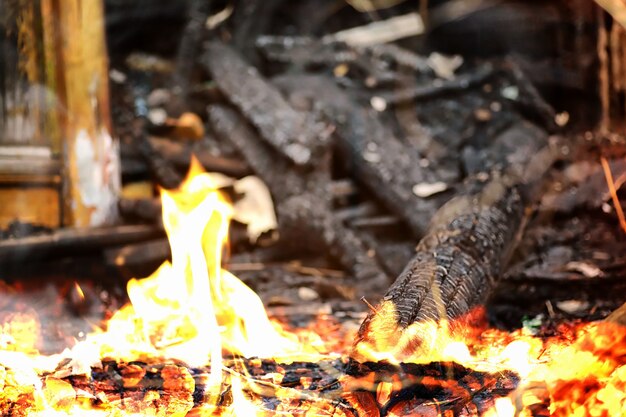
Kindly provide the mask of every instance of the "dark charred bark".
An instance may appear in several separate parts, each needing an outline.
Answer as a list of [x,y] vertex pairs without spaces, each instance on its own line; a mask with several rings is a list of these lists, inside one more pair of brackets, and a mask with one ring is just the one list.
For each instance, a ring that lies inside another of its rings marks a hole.
[[382,293],[388,282],[388,278],[368,252],[368,248],[355,232],[344,225],[341,217],[332,211],[332,192],[328,189],[331,183],[328,157],[321,158],[313,168],[303,172],[260,140],[256,133],[243,117],[231,109],[220,106],[211,106],[209,110],[209,118],[217,135],[232,142],[239,150],[248,162],[253,170],[257,172],[268,185],[275,201],[279,222],[280,240],[291,250],[309,251],[313,248],[323,248],[344,267],[351,271],[362,287],[371,289],[374,293]]
[[[353,377],[347,378],[344,383],[349,391],[348,397],[350,402],[359,411],[359,415],[376,416],[399,415],[446,415],[450,412],[454,415],[459,415],[463,409],[471,415],[480,415],[493,406],[497,397],[505,396],[516,388],[519,382],[519,376],[512,372],[506,371],[496,374],[479,372],[451,362],[434,362],[426,364],[403,363],[396,366],[384,363],[369,362],[361,364],[352,363],[347,372]],[[390,380],[401,381],[384,404],[378,404],[376,392],[379,384]],[[366,378],[370,380],[371,388],[350,390],[352,386],[359,387],[359,382]]]
[[207,48],[201,62],[210,73],[213,79],[228,98],[246,117],[258,130],[262,137],[278,152],[297,165],[309,165],[323,149],[325,144],[324,138],[328,136],[325,132],[326,126],[313,120],[309,114],[295,111],[284,99],[278,90],[272,86],[260,75],[256,69],[245,62],[233,49],[226,45],[218,42],[213,42]]
[[[229,375],[235,375],[240,378],[254,380],[256,389],[248,391],[244,384],[244,390],[269,412],[275,411],[286,400],[292,408],[308,409],[314,404],[319,414],[338,417],[355,416],[349,404],[337,394],[341,386],[338,379],[342,374],[343,363],[338,360],[327,362],[321,365],[317,363],[297,362],[281,364],[269,359],[227,359],[225,364],[228,369],[223,374],[223,384],[217,388],[209,386],[210,369],[206,367],[192,368],[180,362],[166,361],[150,363],[139,361],[127,363],[110,359],[103,360],[101,366],[94,366],[87,375],[71,375],[71,366],[66,364],[44,378],[44,392],[47,384],[61,386],[65,389],[53,398],[66,406],[88,400],[93,408],[116,409],[143,414],[149,412],[160,415],[185,415],[196,407],[209,404],[226,408],[232,405],[232,392]],[[10,404],[0,403],[0,411],[5,411],[13,406],[33,407],[32,397],[20,403]],[[284,390],[293,389],[293,396],[285,399],[275,395],[277,386]],[[270,373],[281,376],[273,380],[254,378]],[[68,390],[68,384],[74,389],[75,394]]]
[[365,186],[389,209],[407,223],[414,237],[419,238],[424,235],[430,220],[439,206],[448,198],[444,195],[435,195],[425,198],[417,196],[413,191],[413,187],[422,183],[432,183],[446,180],[446,172],[439,172],[435,169],[422,167],[420,155],[398,139],[390,128],[383,124],[378,113],[359,104],[350,97],[349,93],[341,89],[331,80],[322,76],[297,75],[281,77],[273,80],[291,101],[311,101],[321,108],[322,116],[330,119],[336,126],[336,142],[343,161],[347,163],[350,174]]
[[439,209],[433,218],[429,231],[416,247],[416,254],[387,292],[381,303],[365,319],[359,331],[355,345],[355,355],[358,360],[361,352],[368,349],[390,349],[399,354],[411,355],[429,347],[429,334],[419,332],[403,337],[403,331],[413,324],[438,323],[442,320],[453,321],[485,301],[501,276],[518,239],[524,219],[526,208],[535,200],[541,178],[553,160],[553,151],[547,146],[540,151],[541,138],[535,138],[535,150],[528,153],[524,161],[517,160],[505,169],[493,171],[482,179],[472,179],[465,183],[465,190]]
[[[223,382],[218,388],[209,386],[210,368],[192,368],[180,362],[166,361],[149,363],[138,361],[128,363],[109,359],[103,360],[101,365],[93,366],[86,375],[73,375],[68,361],[51,374],[42,377],[43,389],[55,392],[49,399],[61,408],[88,402],[93,409],[121,410],[129,412],[164,414],[184,414],[208,403],[217,407],[231,407],[233,399],[229,375],[252,380],[255,388],[250,390],[244,383],[244,390],[254,401],[268,412],[275,412],[288,403],[290,409],[305,410],[314,406],[316,415],[340,417],[401,415],[421,412],[428,415],[443,415],[452,410],[455,414],[464,410],[480,415],[494,404],[496,398],[506,396],[518,386],[519,378],[515,373],[506,371],[495,373],[479,372],[454,363],[436,362],[425,364],[402,364],[395,366],[383,363],[364,363],[353,369],[353,376],[346,378],[345,365],[339,360],[320,363],[297,362],[282,364],[270,359],[227,359]],[[26,415],[29,408],[34,406],[33,396],[26,395],[22,398],[12,398],[0,405],[0,410],[9,415]],[[378,384],[391,381],[397,389],[383,405],[376,402],[376,395]],[[284,397],[285,390],[292,390],[293,396]],[[278,387],[284,392],[282,396],[276,395]],[[276,374],[275,378],[256,378]],[[9,413],[21,409],[26,413]],[[8,379],[7,388],[12,388]]]
[[205,22],[209,16],[212,2],[209,0],[191,0],[188,13],[188,21],[183,32],[179,45],[176,58],[176,65],[172,79],[175,85],[180,91],[180,96],[183,100],[187,99],[191,82],[195,57],[199,50],[200,42],[205,31]]
[[[494,286],[512,248],[524,213],[524,203],[518,188],[507,183],[501,178],[491,179],[479,195],[457,197],[443,207],[438,214],[451,210],[456,212],[452,218],[437,222],[417,246],[417,254],[389,290],[384,299],[394,301],[398,315],[398,322],[401,327],[406,327],[415,322],[457,317],[481,302]],[[492,200],[485,204],[482,200],[486,200]]]

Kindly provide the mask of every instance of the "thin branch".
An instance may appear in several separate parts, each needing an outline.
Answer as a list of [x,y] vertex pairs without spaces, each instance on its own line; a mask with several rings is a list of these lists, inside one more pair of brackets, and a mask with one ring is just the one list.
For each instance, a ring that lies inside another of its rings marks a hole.
[[626,233],[626,219],[618,197],[610,167],[605,157],[601,157],[601,161],[607,183],[619,221],[622,230]]

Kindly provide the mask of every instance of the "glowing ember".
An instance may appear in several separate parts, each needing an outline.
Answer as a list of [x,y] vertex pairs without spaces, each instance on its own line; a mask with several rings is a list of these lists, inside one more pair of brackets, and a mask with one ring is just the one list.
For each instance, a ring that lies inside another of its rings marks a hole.
[[[64,353],[52,356],[40,355],[36,349],[43,332],[36,312],[2,312],[2,334],[0,338],[0,411],[17,416],[235,416],[270,415],[343,416],[410,415],[452,415],[502,417],[545,415],[564,416],[626,416],[626,329],[609,323],[595,323],[561,327],[554,338],[537,338],[522,329],[512,333],[472,326],[470,321],[452,326],[447,323],[424,323],[394,332],[384,331],[394,322],[395,306],[385,302],[369,329],[371,343],[359,345],[352,354],[355,359],[393,367],[390,375],[373,372],[361,377],[345,377],[340,360],[328,353],[348,354],[353,336],[336,324],[320,319],[309,328],[288,333],[268,318],[261,301],[252,290],[220,266],[233,208],[215,188],[209,174],[201,172],[195,160],[187,180],[176,191],[162,191],[163,222],[171,244],[172,262],[166,262],[148,278],[128,282],[128,293],[131,303],[118,311],[107,323],[106,329],[89,334]],[[409,362],[415,369],[437,362],[442,374],[404,375],[399,370]],[[450,392],[449,399],[422,399],[406,394],[411,386],[430,393]],[[499,377],[514,373],[521,378],[520,384],[502,388],[498,395]],[[492,390],[485,409],[471,404]],[[77,283],[72,289],[82,301],[86,295]]]

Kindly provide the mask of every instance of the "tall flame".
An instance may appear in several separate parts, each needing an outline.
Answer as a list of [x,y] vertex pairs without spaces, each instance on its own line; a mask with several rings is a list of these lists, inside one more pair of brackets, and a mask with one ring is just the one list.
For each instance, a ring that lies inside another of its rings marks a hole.
[[239,279],[221,267],[222,253],[227,240],[229,222],[233,214],[233,208],[224,195],[215,189],[211,174],[205,173],[194,158],[187,178],[177,190],[161,190],[163,221],[171,246],[172,260],[164,262],[152,275],[144,279],[131,279],[128,284],[128,294],[132,304],[121,309],[110,321],[102,354],[130,360],[143,355],[158,356],[182,360],[195,367],[211,363],[213,382],[217,383],[221,381],[222,351],[249,357],[278,357],[298,353],[299,347],[294,340],[278,330],[269,320],[259,297]]

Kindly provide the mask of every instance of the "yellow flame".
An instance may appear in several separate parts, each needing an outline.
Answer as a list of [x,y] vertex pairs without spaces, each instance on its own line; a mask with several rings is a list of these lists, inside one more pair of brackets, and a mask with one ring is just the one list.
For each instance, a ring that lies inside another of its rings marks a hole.
[[[163,210],[163,223],[170,242],[173,261],[165,263],[149,277],[140,280],[134,279],[128,283],[128,292],[132,305],[119,311],[109,323],[109,333],[115,334],[116,345],[110,345],[107,354],[128,359],[142,350],[147,354],[157,353],[162,356],[183,360],[191,365],[200,366],[210,361],[213,370],[220,370],[222,366],[222,350],[246,356],[279,357],[298,352],[300,348],[293,340],[278,332],[268,318],[259,296],[235,276],[221,268],[222,253],[227,240],[229,222],[233,213],[232,206],[221,192],[215,189],[210,174],[205,173],[194,158],[187,178],[177,190],[161,190]],[[119,333],[125,333],[129,344],[126,348],[119,346]],[[214,372],[216,384],[220,381],[221,372]]]
[[74,288],[78,296],[81,301],[85,300],[85,296],[83,291],[79,284],[75,280],[74,284]]

